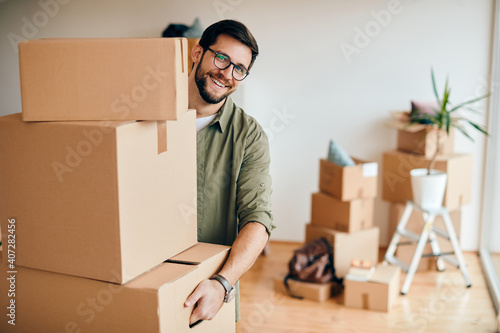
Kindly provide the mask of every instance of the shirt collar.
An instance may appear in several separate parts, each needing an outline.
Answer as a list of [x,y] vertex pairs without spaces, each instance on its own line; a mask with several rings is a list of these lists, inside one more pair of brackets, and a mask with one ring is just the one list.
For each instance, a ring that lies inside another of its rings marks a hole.
[[234,108],[234,103],[230,97],[226,97],[226,99],[224,103],[219,110],[216,117],[214,119],[210,125],[211,126],[217,124],[218,124],[219,128],[219,130],[223,133],[224,131],[227,127],[228,126],[231,115]]

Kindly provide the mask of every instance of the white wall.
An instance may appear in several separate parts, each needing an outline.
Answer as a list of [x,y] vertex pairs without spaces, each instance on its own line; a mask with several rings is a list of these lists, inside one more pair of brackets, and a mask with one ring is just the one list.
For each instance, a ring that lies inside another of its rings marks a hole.
[[[315,0],[308,1],[290,0],[215,0],[211,1],[177,0],[110,1],[87,0],[60,0],[58,7],[51,7],[54,15],[45,21],[40,3],[36,1],[0,0],[0,93],[2,104],[0,114],[4,115],[21,111],[17,54],[7,36],[13,33],[31,38],[54,37],[118,37],[159,36],[166,25],[173,22],[190,24],[197,15],[204,26],[223,18],[235,18],[245,23],[258,39],[261,53],[238,98],[248,113],[256,117],[267,130],[272,142],[273,210],[277,227],[273,239],[304,240],[304,226],[310,215],[310,194],[318,190],[319,158],[326,156],[328,140],[333,137],[353,155],[365,159],[381,162],[382,151],[395,148],[396,133],[383,126],[391,110],[407,110],[410,99],[433,100],[430,82],[430,67],[434,66],[440,88],[448,72],[452,86],[452,100],[458,102],[483,91],[485,82],[489,80],[489,61],[492,18],[492,1],[427,0],[411,1],[351,0],[337,1]],[[459,137],[456,144],[457,150],[475,153],[473,202],[464,208],[461,237],[464,250],[477,250],[483,177],[484,139],[478,135],[475,144]],[[381,244],[387,244],[388,203],[376,200],[376,224],[381,227]],[[355,46],[356,40],[360,48],[347,59],[339,46],[345,43]],[[373,12],[387,11],[388,7],[395,8],[382,25],[376,22]],[[370,29],[371,37],[361,45],[358,30]],[[27,21],[41,26],[29,32]],[[53,3],[57,0],[42,0],[42,3]],[[478,122],[484,122],[485,116],[478,116]]]

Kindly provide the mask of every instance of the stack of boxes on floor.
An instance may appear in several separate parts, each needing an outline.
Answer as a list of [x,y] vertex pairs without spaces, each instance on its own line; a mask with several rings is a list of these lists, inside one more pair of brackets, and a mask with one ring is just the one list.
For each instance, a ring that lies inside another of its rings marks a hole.
[[[337,277],[345,277],[353,259],[359,259],[376,263],[378,259],[379,243],[379,228],[373,226],[373,219],[374,199],[377,193],[377,180],[378,164],[354,159],[356,165],[343,167],[330,162],[325,159],[320,159],[320,192],[312,194],[311,221],[306,227],[306,243],[313,241],[318,238],[324,237],[332,244],[335,270]],[[291,281],[290,288],[294,295],[319,301],[323,301],[336,292],[335,283],[321,284]],[[275,285],[279,290],[279,285],[283,283],[282,279],[275,281]]]
[[23,113],[0,117],[0,215],[3,233],[3,263],[0,280],[1,332],[235,332],[234,303],[225,305],[214,319],[189,329],[189,317],[194,307],[184,308],[184,301],[200,281],[216,273],[225,262],[229,249],[224,246],[197,243],[196,174],[196,149],[195,110],[188,110],[187,57],[187,41],[180,38],[145,38],[141,39],[51,39],[21,42],[19,47]]
[[[383,178],[382,199],[390,202],[389,225],[388,240],[392,239],[394,232],[401,217],[407,201],[412,199],[410,171],[417,168],[427,168],[435,150],[437,142],[437,130],[424,125],[416,125],[408,127],[402,122],[392,122],[391,126],[397,128],[397,150],[383,152]],[[461,206],[469,203],[471,198],[473,154],[459,154],[454,152],[454,128],[450,128],[449,137],[443,132],[440,151],[434,168],[446,172],[448,177],[443,205],[449,210],[453,225],[458,236],[460,235],[461,213]],[[420,234],[424,225],[422,213],[414,210],[407,224],[407,230]],[[396,257],[409,265],[417,244],[412,245],[398,246],[396,253]],[[423,257],[420,262],[418,270],[436,269],[435,258],[431,257]],[[450,242],[437,237],[442,252],[446,253],[453,251]],[[440,229],[445,230],[444,223],[441,216],[437,216],[434,225]],[[424,250],[424,254],[432,252],[429,243]]]

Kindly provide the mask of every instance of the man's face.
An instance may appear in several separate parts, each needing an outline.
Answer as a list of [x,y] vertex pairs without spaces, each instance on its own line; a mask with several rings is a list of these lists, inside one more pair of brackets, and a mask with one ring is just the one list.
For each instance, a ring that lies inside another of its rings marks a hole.
[[[209,50],[206,50],[201,59],[197,67],[195,75],[195,81],[201,96],[205,102],[212,104],[216,104],[222,101],[236,90],[241,81],[235,80],[232,75],[233,65],[231,64],[228,68],[221,70],[214,65],[214,58],[215,54]],[[233,63],[248,69],[252,56],[250,48],[231,37],[227,35],[220,35],[217,39],[215,44],[210,47],[213,51],[227,55]]]

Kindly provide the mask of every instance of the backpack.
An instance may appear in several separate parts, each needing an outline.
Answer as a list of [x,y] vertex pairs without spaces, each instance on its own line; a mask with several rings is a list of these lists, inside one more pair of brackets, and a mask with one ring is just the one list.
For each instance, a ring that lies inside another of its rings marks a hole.
[[320,283],[335,282],[343,287],[343,279],[336,277],[333,258],[333,251],[329,242],[324,238],[319,238],[313,241],[294,251],[294,255],[289,262],[289,272],[284,281],[285,286],[290,295],[296,297],[291,294],[288,281],[290,279],[307,282]]

